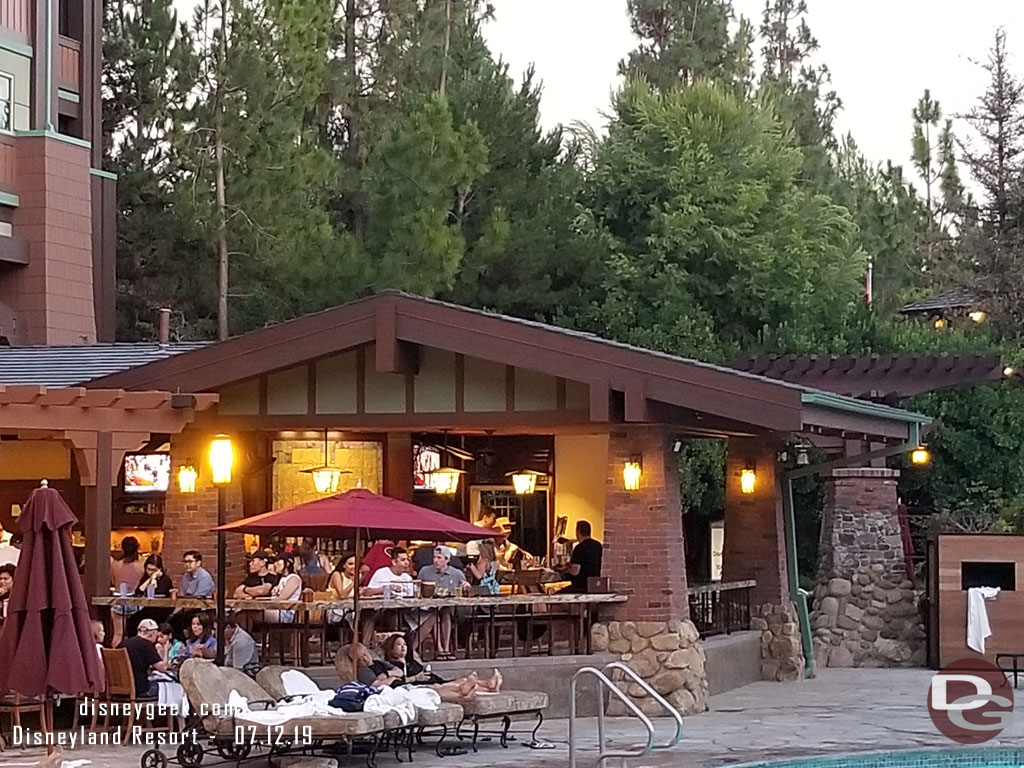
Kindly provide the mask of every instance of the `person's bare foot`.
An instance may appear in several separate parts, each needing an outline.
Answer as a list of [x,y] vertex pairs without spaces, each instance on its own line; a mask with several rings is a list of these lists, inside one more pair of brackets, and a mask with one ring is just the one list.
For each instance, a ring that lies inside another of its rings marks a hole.
[[60,747],[56,747],[53,751],[44,758],[39,764],[40,768],[60,768],[63,762],[63,751]]
[[488,689],[493,692],[496,693],[500,692],[501,687],[503,683],[503,677],[498,669],[494,668],[494,674],[489,682]]

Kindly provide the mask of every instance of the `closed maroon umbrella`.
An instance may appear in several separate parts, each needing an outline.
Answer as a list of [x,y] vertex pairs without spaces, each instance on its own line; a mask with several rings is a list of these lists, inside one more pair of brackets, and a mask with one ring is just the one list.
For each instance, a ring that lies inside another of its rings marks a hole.
[[101,681],[97,653],[92,635],[89,609],[79,575],[69,532],[77,518],[57,491],[48,487],[44,479],[41,487],[33,490],[18,520],[18,527],[23,536],[23,544],[5,622],[0,630],[0,692],[13,691],[27,697],[56,694],[77,695],[100,690]]

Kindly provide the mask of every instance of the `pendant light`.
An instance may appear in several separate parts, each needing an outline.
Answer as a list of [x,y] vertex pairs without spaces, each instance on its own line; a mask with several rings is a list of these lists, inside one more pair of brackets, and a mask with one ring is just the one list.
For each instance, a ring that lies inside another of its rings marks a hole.
[[315,489],[319,493],[334,493],[338,490],[340,479],[343,474],[350,474],[349,470],[344,470],[329,464],[330,459],[328,439],[328,431],[325,427],[324,434],[324,462],[322,466],[300,470],[304,473],[311,475]]

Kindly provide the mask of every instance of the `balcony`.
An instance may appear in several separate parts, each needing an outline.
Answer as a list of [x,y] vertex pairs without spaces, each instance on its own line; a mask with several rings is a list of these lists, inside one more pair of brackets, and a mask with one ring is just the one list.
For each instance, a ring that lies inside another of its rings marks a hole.
[[78,94],[81,92],[80,84],[81,78],[81,43],[71,38],[61,35],[58,40],[57,82],[58,88]]

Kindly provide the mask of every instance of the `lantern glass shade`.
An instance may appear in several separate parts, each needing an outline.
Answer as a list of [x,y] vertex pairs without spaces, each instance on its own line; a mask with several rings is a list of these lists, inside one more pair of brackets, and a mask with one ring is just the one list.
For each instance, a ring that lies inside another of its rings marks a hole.
[[930,452],[926,447],[920,446],[912,451],[910,458],[912,464],[919,466],[927,465],[930,461],[931,457]]
[[209,457],[212,473],[212,480],[215,485],[225,485],[231,483],[233,462],[233,447],[230,438],[219,434],[211,443]]
[[642,469],[641,462],[637,459],[625,462],[623,470],[623,481],[624,489],[628,491],[635,491],[639,489],[642,475]]
[[519,495],[526,495],[534,493],[536,489],[537,480],[541,473],[531,470],[521,470],[521,471],[509,473],[515,493]]
[[456,493],[458,486],[460,476],[465,471],[452,468],[441,468],[430,472],[430,480],[431,486],[435,492],[441,495],[452,495]]
[[744,468],[740,474],[740,489],[743,494],[753,494],[756,486],[756,473],[754,469],[750,468]]
[[334,466],[323,466],[301,471],[311,475],[315,490],[319,493],[334,493],[338,490],[341,476],[349,473]]
[[971,320],[976,323],[981,323],[985,321],[987,316],[985,312],[978,310],[972,311],[967,314]]
[[177,478],[179,492],[183,494],[188,494],[195,493],[197,484],[198,474],[197,468],[190,463],[180,466]]

